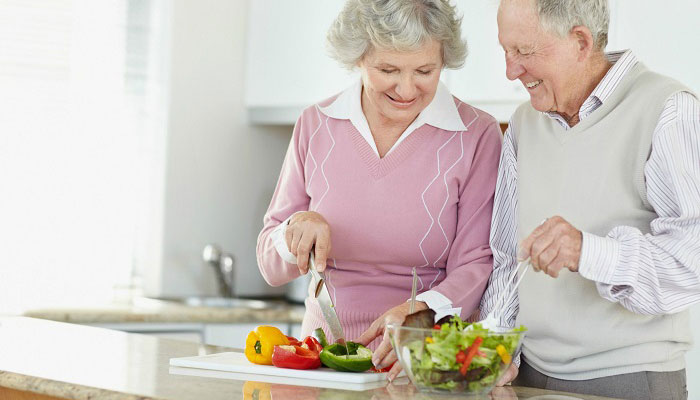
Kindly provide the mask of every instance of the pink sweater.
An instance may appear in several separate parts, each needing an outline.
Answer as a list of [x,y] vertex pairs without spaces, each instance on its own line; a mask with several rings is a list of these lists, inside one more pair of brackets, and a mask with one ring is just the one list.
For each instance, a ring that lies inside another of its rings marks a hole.
[[[493,117],[455,99],[460,116],[468,130],[458,132],[442,130],[426,124],[416,130],[381,160],[349,120],[329,118],[318,109],[332,102],[335,97],[305,110],[297,122],[257,244],[258,264],[264,278],[272,286],[284,285],[299,276],[297,266],[285,262],[278,254],[270,238],[271,231],[296,211],[313,210],[323,215],[330,225],[332,249],[326,272],[328,287],[346,336],[350,340],[356,338],[377,318],[387,310],[406,301],[410,296],[413,266],[419,267],[419,293],[431,289],[439,292],[451,300],[454,307],[462,307],[462,318],[469,316],[478,306],[492,269],[492,255],[489,245],[490,224],[501,142],[501,131]],[[307,335],[319,326],[329,333],[315,298],[307,298],[302,334]]]

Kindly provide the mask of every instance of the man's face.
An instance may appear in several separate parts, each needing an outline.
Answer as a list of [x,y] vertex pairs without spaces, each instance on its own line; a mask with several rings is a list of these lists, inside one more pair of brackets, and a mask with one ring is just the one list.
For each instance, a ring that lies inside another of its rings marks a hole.
[[568,37],[562,38],[546,32],[541,28],[533,0],[503,0],[498,13],[498,33],[499,41],[505,52],[506,64],[506,75],[509,80],[519,79],[529,93],[532,106],[539,111],[555,111],[570,114],[571,108],[576,101],[574,90],[577,78],[581,71],[581,65],[577,60],[577,40]]

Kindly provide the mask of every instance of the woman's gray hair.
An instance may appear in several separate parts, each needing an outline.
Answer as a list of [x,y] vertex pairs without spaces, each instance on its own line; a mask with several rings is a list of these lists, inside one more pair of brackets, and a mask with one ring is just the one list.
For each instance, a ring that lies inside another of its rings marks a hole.
[[461,37],[461,18],[456,15],[455,7],[450,4],[449,0],[348,0],[327,33],[327,43],[331,56],[348,69],[353,69],[362,58],[373,48],[389,49],[401,51],[416,51],[429,39],[434,39],[442,44],[442,59],[444,67],[455,69],[463,65],[467,55],[467,43]]
[[591,31],[595,45],[600,51],[604,50],[608,42],[609,16],[609,9],[608,0],[535,0],[536,11],[543,27],[546,31],[556,34],[561,37],[568,35],[572,28],[576,26],[585,26]]

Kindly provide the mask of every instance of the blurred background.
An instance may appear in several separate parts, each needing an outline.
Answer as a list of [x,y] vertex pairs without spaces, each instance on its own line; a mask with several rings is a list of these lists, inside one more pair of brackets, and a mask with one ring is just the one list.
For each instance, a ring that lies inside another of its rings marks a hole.
[[[16,314],[39,307],[85,306],[127,300],[137,296],[165,298],[218,295],[217,273],[201,257],[206,244],[216,244],[233,258],[233,295],[240,297],[294,297],[288,288],[271,288],[262,280],[256,265],[255,244],[297,116],[303,108],[341,91],[357,77],[341,69],[327,56],[324,48],[325,32],[344,2],[339,0],[0,0],[0,314]],[[613,0],[609,50],[632,48],[649,68],[677,78],[700,94],[699,2],[695,0]],[[463,31],[471,50],[464,69],[444,72],[442,79],[458,97],[493,114],[504,124],[516,106],[528,98],[520,84],[506,81],[503,54],[496,37],[496,0],[460,0],[454,2],[464,16]],[[700,317],[695,309],[695,337],[700,337]],[[690,362],[700,367],[700,352],[695,351]]]

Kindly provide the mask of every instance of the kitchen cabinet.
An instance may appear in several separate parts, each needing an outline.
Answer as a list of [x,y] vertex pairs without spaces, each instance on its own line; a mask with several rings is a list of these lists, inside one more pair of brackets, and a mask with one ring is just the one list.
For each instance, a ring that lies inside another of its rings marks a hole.
[[255,323],[248,323],[244,324],[206,324],[203,331],[204,335],[203,339],[205,344],[238,348],[244,348],[245,344],[245,340],[249,332],[254,330],[258,325],[270,325],[278,328],[287,335],[296,337],[298,338],[301,328],[301,324],[289,324],[271,323],[267,324]]
[[244,347],[246,335],[260,325],[276,326],[287,335],[299,336],[304,310],[302,306],[290,304],[280,300],[263,300],[216,298],[190,298],[178,300],[163,300],[137,297],[126,303],[107,304],[90,308],[66,308],[27,310],[24,315],[36,318],[79,324],[131,333],[137,333],[198,343],[240,348]]
[[243,348],[248,333],[260,325],[268,325],[277,327],[287,335],[299,337],[301,332],[301,323],[280,323],[276,322],[262,323],[254,323],[98,323],[85,325],[116,330],[131,333],[145,334],[160,337],[204,344],[237,348]]
[[310,0],[300,1],[274,0],[256,0],[249,3],[248,45],[246,55],[246,91],[245,100],[250,121],[254,123],[269,124],[293,124],[301,113],[302,109],[334,94],[349,86],[355,75],[344,70],[332,59],[328,56],[325,47],[325,39],[327,30],[343,6],[343,1]]
[[110,329],[125,332],[143,334],[166,338],[198,343],[204,343],[204,330],[206,325],[201,323],[167,323],[169,322],[155,323],[145,322],[141,323],[129,322],[121,323],[87,323],[82,325]]

